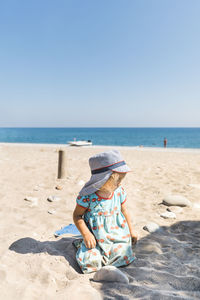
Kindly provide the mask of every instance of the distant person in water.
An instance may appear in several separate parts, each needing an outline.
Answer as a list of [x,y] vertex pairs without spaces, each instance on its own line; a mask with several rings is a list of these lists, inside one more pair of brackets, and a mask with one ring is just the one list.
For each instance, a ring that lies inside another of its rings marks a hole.
[[164,138],[164,145],[165,149],[167,146],[167,140],[168,139]]

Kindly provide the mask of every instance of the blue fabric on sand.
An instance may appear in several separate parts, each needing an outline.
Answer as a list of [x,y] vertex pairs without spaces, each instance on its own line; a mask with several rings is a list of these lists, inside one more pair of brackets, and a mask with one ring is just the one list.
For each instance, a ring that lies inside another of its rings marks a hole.
[[66,226],[59,230],[55,231],[54,235],[57,237],[64,234],[70,234],[77,235],[81,235],[79,231],[75,225],[74,224],[70,224]]
[[128,225],[124,216],[121,210],[121,206],[126,200],[126,194],[122,187],[118,187],[110,198],[103,198],[99,196],[97,192],[86,196],[79,196],[76,201],[79,206],[86,208],[86,211],[84,215],[84,220],[87,226],[96,239],[96,247],[92,249],[88,249],[85,245],[84,241],[82,241],[81,245],[76,254],[76,259],[83,273],[90,273],[98,270],[105,265],[112,265],[118,267],[130,264],[135,258],[132,249],[132,242]]

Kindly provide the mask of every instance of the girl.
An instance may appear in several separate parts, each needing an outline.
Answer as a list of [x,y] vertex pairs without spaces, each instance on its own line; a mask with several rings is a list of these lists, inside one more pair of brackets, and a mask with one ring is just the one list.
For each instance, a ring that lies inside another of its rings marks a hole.
[[134,245],[137,241],[137,237],[133,232],[129,213],[126,208],[126,193],[120,185],[121,181],[130,170],[118,151],[114,150],[98,154],[90,158],[89,161],[92,175],[89,181],[85,184],[76,200],[77,204],[73,214],[74,223],[82,234],[83,240],[79,246],[76,255],[77,261],[83,273],[90,273],[98,270],[105,265],[112,265],[117,267],[130,264],[135,258],[132,251],[132,242]]

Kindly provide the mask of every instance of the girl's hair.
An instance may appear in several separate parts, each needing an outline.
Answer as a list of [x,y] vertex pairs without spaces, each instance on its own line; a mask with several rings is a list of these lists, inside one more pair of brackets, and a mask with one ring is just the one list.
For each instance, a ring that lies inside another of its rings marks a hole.
[[109,179],[111,179],[115,181],[115,182],[124,178],[126,174],[127,173],[121,173],[113,171]]
[[110,180],[116,181],[115,182],[119,180],[120,176],[120,174],[116,172],[112,172],[112,173],[109,179],[108,178],[108,182]]

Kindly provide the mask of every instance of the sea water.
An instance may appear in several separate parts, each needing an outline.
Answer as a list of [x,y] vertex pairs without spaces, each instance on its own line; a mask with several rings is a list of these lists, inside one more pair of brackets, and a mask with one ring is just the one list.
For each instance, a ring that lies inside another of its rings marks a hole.
[[129,146],[159,147],[163,147],[163,142],[164,138],[167,138],[167,147],[172,148],[200,148],[200,128],[118,128],[114,128],[0,128],[0,142],[17,143],[31,143],[66,144],[70,141],[77,140],[91,140],[94,145]]

